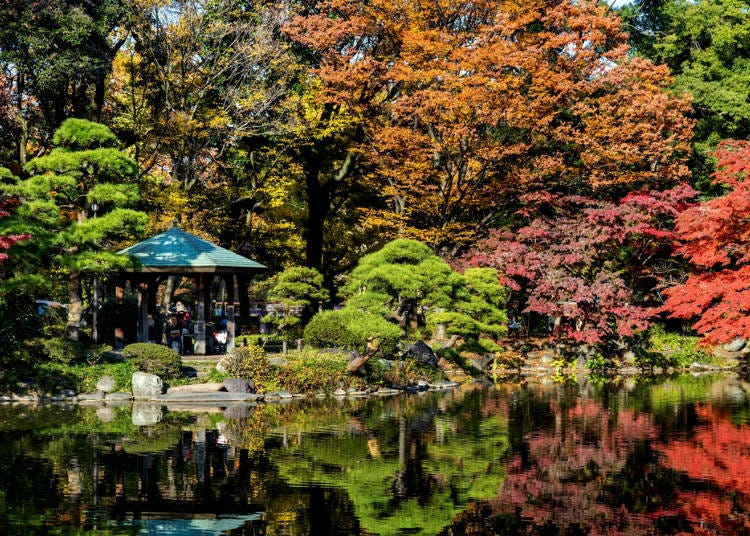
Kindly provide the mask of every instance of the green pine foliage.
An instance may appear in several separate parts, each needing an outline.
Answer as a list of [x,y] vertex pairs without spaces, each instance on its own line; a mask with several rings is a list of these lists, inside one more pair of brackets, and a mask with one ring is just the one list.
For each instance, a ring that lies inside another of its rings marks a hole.
[[109,147],[116,147],[119,143],[117,137],[113,134],[109,128],[104,125],[91,122],[84,119],[70,118],[61,125],[54,134],[53,139],[54,144],[59,147],[65,147],[71,150],[77,151],[90,149]]
[[26,167],[29,178],[0,185],[0,195],[18,198],[22,203],[12,215],[4,219],[0,233],[20,229],[33,235],[30,257],[36,258],[38,265],[28,268],[47,273],[51,280],[59,278],[66,282],[70,299],[67,334],[78,339],[83,306],[82,279],[87,274],[106,274],[130,261],[113,255],[118,245],[142,233],[148,221],[148,215],[135,209],[140,199],[136,180],[138,167],[136,162],[116,148],[118,138],[105,126],[81,119],[68,119],[57,130],[53,139],[58,146],[49,153],[31,160]]
[[407,339],[432,338],[438,325],[445,327],[447,335],[459,335],[465,342],[463,349],[474,351],[495,351],[497,347],[493,340],[503,334],[507,317],[504,310],[509,292],[499,283],[497,271],[488,267],[472,269],[463,274],[456,272],[442,259],[433,253],[428,246],[413,240],[398,239],[387,244],[380,250],[363,257],[341,292],[346,296],[345,310],[361,310],[377,315],[387,321],[398,325]]
[[301,332],[301,327],[313,316],[319,304],[329,299],[328,291],[323,288],[323,276],[317,269],[300,266],[291,266],[270,278],[267,299],[282,305],[283,311],[279,314],[268,314],[262,321],[275,325],[281,331],[291,338],[297,337]]

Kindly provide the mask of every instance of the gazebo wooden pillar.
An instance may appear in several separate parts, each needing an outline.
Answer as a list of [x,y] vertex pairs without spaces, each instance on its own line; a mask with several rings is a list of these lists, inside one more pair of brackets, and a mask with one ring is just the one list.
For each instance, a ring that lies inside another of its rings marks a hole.
[[265,270],[265,266],[253,260],[227,250],[180,229],[175,221],[171,229],[128,248],[121,250],[118,254],[131,256],[138,261],[138,266],[123,273],[124,277],[136,283],[138,291],[138,324],[137,337],[139,342],[149,341],[149,312],[154,312],[149,305],[154,302],[159,282],[169,275],[194,278],[196,305],[194,324],[194,353],[202,355],[206,353],[206,332],[207,308],[210,303],[210,281],[212,277],[219,276],[229,281],[228,288],[231,306],[227,307],[228,348],[232,346],[235,338],[235,318],[234,303],[238,298],[234,283],[234,275],[247,277]]

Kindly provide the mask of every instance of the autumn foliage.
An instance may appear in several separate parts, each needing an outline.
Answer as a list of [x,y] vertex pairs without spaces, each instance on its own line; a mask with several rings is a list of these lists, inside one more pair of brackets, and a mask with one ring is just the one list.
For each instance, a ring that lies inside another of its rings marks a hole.
[[[0,235],[0,264],[8,258],[7,250],[17,242],[31,238],[31,234],[11,234],[7,235]],[[18,203],[10,199],[9,201],[0,202],[0,219],[8,216],[9,214],[8,210],[14,205]]]
[[747,455],[750,444],[748,440],[747,425],[739,426],[731,422],[721,409],[708,405],[695,407],[700,423],[688,439],[674,440],[660,448],[665,466],[685,474],[691,481],[700,484],[703,489],[693,490],[682,489],[679,493],[679,502],[682,506],[683,513],[692,523],[704,528],[705,532],[698,531],[698,534],[744,534],[750,531],[750,521],[743,514],[750,506],[746,492],[750,483],[750,460]]
[[325,85],[323,96],[329,105],[349,108],[367,118],[368,144],[360,149],[374,164],[385,204],[368,210],[365,224],[383,229],[393,235],[413,237],[449,254],[461,249],[486,230],[519,194],[539,190],[563,192],[588,191],[616,186],[671,184],[687,175],[686,158],[692,125],[685,115],[687,100],[664,92],[670,81],[667,69],[628,56],[627,38],[616,16],[594,2],[510,1],[488,0],[460,3],[442,0],[425,4],[376,0],[366,3],[331,0],[301,14],[289,26],[289,34],[320,60],[316,73]]
[[494,232],[490,238],[482,241],[464,259],[465,266],[494,266],[504,277],[504,283],[522,297],[524,312],[560,319],[557,326],[550,326],[555,336],[569,336],[580,342],[599,342],[611,338],[632,336],[647,329],[657,295],[652,291],[661,277],[659,268],[672,252],[671,246],[676,236],[671,232],[672,222],[697,193],[689,186],[683,185],[669,190],[632,192],[615,203],[582,196],[531,195],[524,197],[525,205],[518,215],[529,222],[512,232]]
[[676,318],[697,319],[692,327],[705,336],[704,343],[731,341],[734,337],[750,337],[750,250],[748,244],[750,237],[750,183],[747,179],[750,172],[750,141],[727,141],[720,144],[717,152],[718,170],[712,180],[728,189],[725,195],[706,201],[687,210],[678,216],[676,231],[682,242],[678,251],[692,264],[693,270],[684,283],[669,290],[664,309]]

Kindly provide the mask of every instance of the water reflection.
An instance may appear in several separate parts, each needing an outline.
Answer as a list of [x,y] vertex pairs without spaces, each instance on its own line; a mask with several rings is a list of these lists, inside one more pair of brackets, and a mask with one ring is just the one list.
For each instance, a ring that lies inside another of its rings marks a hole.
[[747,492],[750,481],[749,386],[738,378],[681,376],[659,381],[630,380],[598,386],[586,382],[509,384],[490,388],[473,384],[452,392],[363,400],[331,399],[262,406],[205,407],[134,405],[115,407],[48,406],[37,408],[0,406],[0,534],[186,534],[191,535],[310,534],[750,534]]

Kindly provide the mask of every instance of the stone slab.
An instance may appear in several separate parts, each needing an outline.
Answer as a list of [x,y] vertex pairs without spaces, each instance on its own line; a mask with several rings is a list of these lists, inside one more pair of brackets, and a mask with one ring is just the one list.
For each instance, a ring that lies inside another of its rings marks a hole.
[[263,399],[263,395],[251,393],[233,393],[224,391],[206,392],[193,392],[184,391],[180,392],[172,392],[156,396],[151,400],[166,402],[218,403],[225,402],[251,402],[258,401]]
[[209,383],[204,383],[188,384],[170,387],[167,389],[167,394],[182,392],[216,392],[224,390],[224,384],[217,382],[211,382]]

